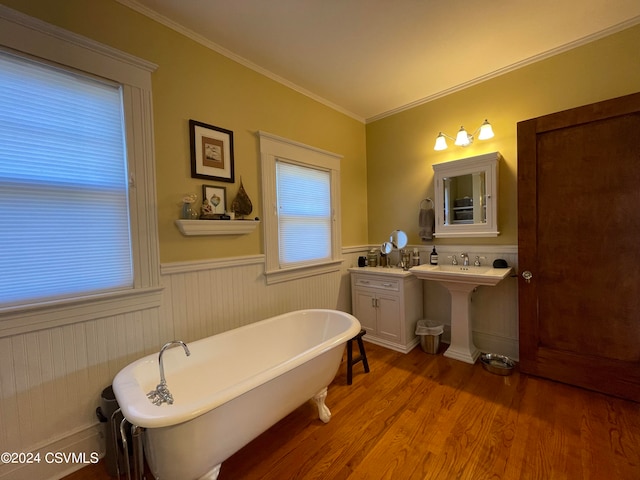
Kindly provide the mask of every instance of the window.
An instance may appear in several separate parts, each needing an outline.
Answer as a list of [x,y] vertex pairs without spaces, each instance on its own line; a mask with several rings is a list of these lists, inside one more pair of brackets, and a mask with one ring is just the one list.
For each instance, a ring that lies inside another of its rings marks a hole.
[[122,101],[120,87],[10,55],[0,53],[0,223],[7,226],[0,237],[0,307],[133,287],[133,278],[129,225],[127,175],[124,141]]
[[331,260],[331,212],[330,173],[310,167],[292,164],[283,159],[276,159],[276,168],[279,244],[279,261],[281,267],[292,266],[307,262]]
[[104,315],[157,307],[160,301],[160,291],[151,100],[151,74],[155,65],[11,10],[0,8],[0,221],[3,225],[0,240],[0,336],[11,335],[100,317]]
[[340,250],[339,167],[340,156],[265,133],[260,131],[260,144],[262,159],[266,269],[268,284],[337,270],[341,261]]

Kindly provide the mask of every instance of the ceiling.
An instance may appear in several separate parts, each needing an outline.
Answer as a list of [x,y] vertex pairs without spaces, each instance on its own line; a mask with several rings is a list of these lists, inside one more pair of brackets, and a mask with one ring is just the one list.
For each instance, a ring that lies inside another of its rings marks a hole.
[[243,64],[362,121],[370,121],[441,96],[526,64],[640,23],[640,1],[636,0],[357,0],[117,0],[122,3],[179,31]]

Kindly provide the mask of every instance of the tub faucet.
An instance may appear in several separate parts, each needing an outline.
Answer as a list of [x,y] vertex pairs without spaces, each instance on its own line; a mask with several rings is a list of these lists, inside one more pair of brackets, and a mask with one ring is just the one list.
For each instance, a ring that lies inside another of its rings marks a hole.
[[466,253],[461,253],[460,255],[463,260],[463,266],[469,266],[469,255]]
[[163,355],[165,350],[175,345],[181,345],[185,352],[186,356],[190,356],[190,352],[186,344],[183,341],[175,340],[165,344],[161,349],[158,360],[160,372],[160,381],[155,390],[150,391],[147,395],[151,402],[160,407],[161,403],[173,404],[174,400],[172,395],[169,390],[165,378],[163,362]]

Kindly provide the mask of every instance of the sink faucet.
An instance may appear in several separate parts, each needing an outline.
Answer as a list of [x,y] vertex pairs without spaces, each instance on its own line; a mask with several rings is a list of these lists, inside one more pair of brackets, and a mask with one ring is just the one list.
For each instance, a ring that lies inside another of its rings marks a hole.
[[165,378],[163,362],[163,355],[165,350],[175,345],[181,345],[185,352],[186,356],[190,356],[190,352],[186,344],[182,341],[178,340],[174,340],[163,345],[159,354],[160,383],[157,386],[155,390],[150,391],[147,395],[151,402],[160,407],[161,403],[173,404],[174,400],[172,395],[169,390]]
[[461,253],[460,255],[463,260],[463,266],[469,266],[469,255],[466,253]]

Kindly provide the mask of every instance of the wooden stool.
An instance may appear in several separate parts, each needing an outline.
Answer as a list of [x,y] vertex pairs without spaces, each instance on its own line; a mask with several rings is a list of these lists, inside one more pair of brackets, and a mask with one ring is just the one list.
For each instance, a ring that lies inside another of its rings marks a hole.
[[[352,384],[352,370],[354,365],[361,361],[364,366],[364,372],[367,373],[370,371],[362,338],[366,333],[365,329],[361,329],[359,333],[354,337],[347,341],[347,384],[350,385]],[[354,340],[357,340],[358,344],[359,352],[359,356],[353,358],[353,354],[352,349]]]

